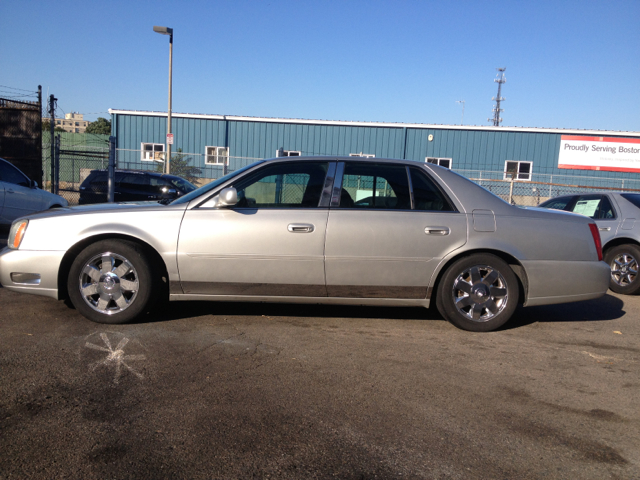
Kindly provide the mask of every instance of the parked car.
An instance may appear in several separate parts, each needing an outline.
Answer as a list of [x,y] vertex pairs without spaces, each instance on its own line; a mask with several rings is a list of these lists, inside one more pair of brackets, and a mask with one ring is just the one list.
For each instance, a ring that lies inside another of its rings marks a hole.
[[640,258],[640,193],[586,193],[556,197],[541,203],[540,207],[567,211],[582,214],[596,220],[602,240],[604,259],[610,266],[611,270],[610,289],[616,293],[627,294],[637,294],[640,290],[640,277],[638,273]]
[[35,181],[31,180],[16,167],[4,159],[0,158],[0,226],[8,227],[17,218],[36,212],[53,208],[67,206],[68,204],[67,200],[60,196],[45,191],[40,189]]
[[256,162],[163,205],[106,204],[66,208],[62,211],[36,214],[13,222],[7,248],[0,253],[0,282],[8,290],[70,299],[81,314],[98,323],[125,323],[148,311],[158,299],[272,302],[427,307],[434,302],[443,316],[460,328],[476,331],[496,330],[511,317],[519,303],[531,306],[600,298],[607,290],[610,272],[602,259],[597,224],[583,215],[539,209],[525,210],[511,205],[467,179],[443,167],[399,160],[323,157],[286,157]]
[[[178,176],[146,171],[126,170],[115,170],[115,183],[114,202],[173,200],[198,188],[188,181]],[[108,201],[108,172],[104,170],[93,170],[81,184],[80,191],[79,204],[85,204],[104,203]]]

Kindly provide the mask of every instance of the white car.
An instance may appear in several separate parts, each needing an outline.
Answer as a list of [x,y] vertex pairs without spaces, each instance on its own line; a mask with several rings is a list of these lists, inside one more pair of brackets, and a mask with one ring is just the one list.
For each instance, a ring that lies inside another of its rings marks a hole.
[[37,183],[31,180],[17,168],[6,160],[0,158],[0,225],[9,225],[17,218],[36,212],[52,208],[69,206],[67,200],[60,196],[50,193],[38,188]]

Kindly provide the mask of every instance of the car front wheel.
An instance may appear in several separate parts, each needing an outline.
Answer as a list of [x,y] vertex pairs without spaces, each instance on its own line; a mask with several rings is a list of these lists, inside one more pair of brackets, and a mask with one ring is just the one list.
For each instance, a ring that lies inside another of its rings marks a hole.
[[498,257],[490,254],[475,254],[458,260],[449,267],[441,280],[436,299],[437,308],[444,318],[459,328],[470,331],[482,332],[495,330],[508,321],[516,309],[519,298],[519,287],[517,277],[508,264]]
[[68,288],[69,296],[73,304],[80,313],[92,321],[100,323],[117,324],[129,322],[148,310],[155,301],[156,277],[148,257],[140,246],[132,242],[120,240],[104,240],[88,246],[76,258],[71,267],[68,279]]
[[611,270],[611,276],[609,288],[616,293],[631,295],[640,292],[640,279],[638,272],[640,257],[640,248],[632,244],[627,244],[614,247],[606,251],[605,260],[610,266]]

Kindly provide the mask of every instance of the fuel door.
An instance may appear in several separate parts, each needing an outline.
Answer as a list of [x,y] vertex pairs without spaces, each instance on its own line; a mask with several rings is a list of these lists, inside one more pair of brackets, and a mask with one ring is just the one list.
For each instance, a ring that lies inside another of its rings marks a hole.
[[496,226],[495,215],[493,211],[489,210],[476,209],[472,211],[474,231],[479,232],[496,232]]

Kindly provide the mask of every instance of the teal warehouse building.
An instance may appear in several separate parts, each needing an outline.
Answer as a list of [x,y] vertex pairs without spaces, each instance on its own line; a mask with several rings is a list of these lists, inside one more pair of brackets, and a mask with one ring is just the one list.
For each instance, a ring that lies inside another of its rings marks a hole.
[[[514,179],[524,182],[535,181],[543,182],[620,187],[640,186],[640,132],[508,127],[415,124],[312,120],[172,113],[173,153],[180,151],[190,164],[200,169],[203,178],[217,178],[227,171],[232,171],[256,160],[278,156],[315,155],[381,157],[435,163],[473,178]],[[116,138],[118,168],[153,169],[163,161],[167,138],[167,113],[110,109],[112,133]]]

